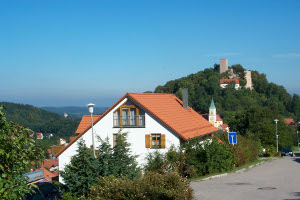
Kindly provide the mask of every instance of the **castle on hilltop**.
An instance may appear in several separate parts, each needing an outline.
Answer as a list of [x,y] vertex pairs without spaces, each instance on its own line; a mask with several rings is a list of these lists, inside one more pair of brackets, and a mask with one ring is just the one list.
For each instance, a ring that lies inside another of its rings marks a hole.
[[[220,59],[220,74],[223,75],[227,73],[227,71],[229,75],[229,79],[221,79],[220,81],[220,85],[222,88],[226,88],[226,86],[230,83],[234,81],[235,83],[235,89],[239,89],[240,88],[240,84],[239,81],[241,78],[241,73],[235,72],[232,67],[228,67],[228,59]],[[253,88],[251,72],[252,71],[244,71],[243,74],[245,78],[246,82],[245,88],[249,88],[251,91]]]

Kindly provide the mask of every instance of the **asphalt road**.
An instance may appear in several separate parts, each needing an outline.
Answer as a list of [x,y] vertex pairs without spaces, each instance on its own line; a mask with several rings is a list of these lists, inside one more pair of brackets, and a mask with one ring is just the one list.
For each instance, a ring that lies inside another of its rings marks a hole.
[[300,200],[300,152],[296,152],[294,157],[287,156],[261,165],[242,173],[231,174],[227,176],[217,178],[209,180],[190,183],[193,189],[194,189],[195,199],[204,200],[270,200]]

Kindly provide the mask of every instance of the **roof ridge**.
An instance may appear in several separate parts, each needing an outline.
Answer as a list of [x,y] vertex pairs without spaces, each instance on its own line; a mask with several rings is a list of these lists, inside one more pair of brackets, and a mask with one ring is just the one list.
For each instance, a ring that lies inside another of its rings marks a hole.
[[146,95],[175,95],[171,93],[127,93],[129,94],[133,94]]

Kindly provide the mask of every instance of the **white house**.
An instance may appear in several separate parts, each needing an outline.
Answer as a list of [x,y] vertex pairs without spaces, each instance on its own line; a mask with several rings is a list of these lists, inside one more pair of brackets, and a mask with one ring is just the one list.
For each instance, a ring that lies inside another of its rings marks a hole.
[[230,82],[235,82],[235,88],[236,90],[240,89],[239,79],[234,78],[232,79],[221,79],[220,82],[220,87],[222,88],[226,88],[228,84],[232,83]]
[[[105,112],[101,115],[93,115],[94,130],[95,136],[104,139],[108,137],[111,145],[113,146],[118,132],[122,127],[122,132],[128,132],[128,141],[131,145],[131,150],[133,154],[138,155],[137,160],[140,166],[144,164],[147,153],[158,150],[164,153],[172,144],[178,146],[188,140],[197,137],[202,138],[206,138],[219,130],[188,106],[184,106],[182,101],[172,94],[144,93],[127,93]],[[92,144],[91,120],[90,116],[83,116],[76,132],[77,137],[73,140],[55,155],[59,160],[59,170],[63,171],[66,165],[70,163],[71,157],[75,155],[78,147],[78,141],[81,137],[89,148]],[[95,138],[95,146],[98,147],[101,143]],[[60,176],[60,183],[62,181]]]

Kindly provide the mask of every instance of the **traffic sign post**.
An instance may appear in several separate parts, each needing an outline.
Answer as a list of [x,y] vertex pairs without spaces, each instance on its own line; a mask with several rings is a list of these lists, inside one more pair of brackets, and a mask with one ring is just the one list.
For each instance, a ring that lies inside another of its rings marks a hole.
[[232,145],[237,144],[237,136],[236,132],[229,132],[228,135],[229,144],[234,144]]

